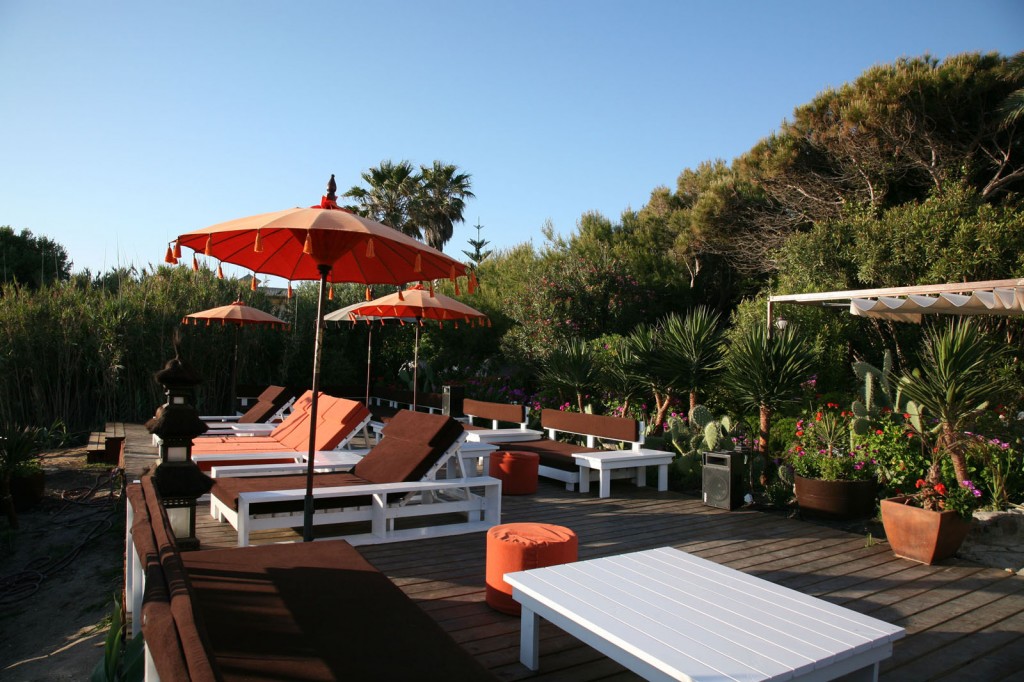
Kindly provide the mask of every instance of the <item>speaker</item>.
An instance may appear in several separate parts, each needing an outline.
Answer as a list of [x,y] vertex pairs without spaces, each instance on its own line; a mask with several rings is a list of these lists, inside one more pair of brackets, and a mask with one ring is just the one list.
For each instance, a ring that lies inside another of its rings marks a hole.
[[702,479],[703,501],[705,505],[730,510],[740,506],[742,499],[742,471],[745,460],[745,453],[737,451],[705,452],[703,456]]

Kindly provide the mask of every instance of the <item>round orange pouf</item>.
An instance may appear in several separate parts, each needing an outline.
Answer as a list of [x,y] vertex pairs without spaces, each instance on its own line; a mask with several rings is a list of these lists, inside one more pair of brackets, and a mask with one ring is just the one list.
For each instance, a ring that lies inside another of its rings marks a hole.
[[497,451],[490,454],[488,476],[500,479],[502,483],[502,495],[520,495],[536,493],[538,482],[539,455],[535,453],[516,451]]
[[512,523],[492,527],[487,534],[486,567],[486,601],[488,605],[499,611],[513,615],[521,614],[521,605],[512,598],[512,588],[502,579],[506,573],[573,562],[577,560],[578,540],[576,535],[571,529],[556,525],[536,523]]

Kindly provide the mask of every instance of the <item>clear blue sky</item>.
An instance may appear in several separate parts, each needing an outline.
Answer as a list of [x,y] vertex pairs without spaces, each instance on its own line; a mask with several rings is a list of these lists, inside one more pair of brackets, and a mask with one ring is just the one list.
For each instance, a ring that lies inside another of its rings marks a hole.
[[360,182],[360,173],[386,159],[453,163],[472,175],[475,197],[445,251],[461,259],[478,218],[492,247],[505,248],[530,240],[542,246],[541,228],[548,219],[560,234],[571,234],[581,213],[594,209],[615,220],[625,208],[641,208],[657,185],[673,186],[680,171],[716,157],[732,161],[822,90],[851,81],[870,66],[928,52],[937,58],[968,51],[1014,53],[1024,48],[1024,3],[1019,0],[810,2],[591,0],[300,2],[178,0],[174,2],[1,0],[0,12],[0,222],[65,244],[77,270],[160,263],[168,241],[178,234],[237,217],[318,202],[330,173],[336,174],[340,192]]

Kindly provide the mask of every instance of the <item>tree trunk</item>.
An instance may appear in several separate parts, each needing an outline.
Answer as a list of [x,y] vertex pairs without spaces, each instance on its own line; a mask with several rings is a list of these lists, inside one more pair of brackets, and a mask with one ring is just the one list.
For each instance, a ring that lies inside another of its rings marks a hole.
[[768,478],[767,472],[770,471],[771,462],[769,450],[770,418],[772,413],[771,408],[761,405],[759,411],[759,431],[757,444],[757,448],[762,454],[764,466],[761,478],[762,485],[766,485]]
[[692,390],[689,394],[689,408],[691,412],[695,407],[698,403],[698,395],[696,390]]
[[669,393],[662,396],[656,391],[654,394],[656,405],[656,410],[655,423],[651,432],[654,436],[663,432],[663,426],[671,400],[671,396]]

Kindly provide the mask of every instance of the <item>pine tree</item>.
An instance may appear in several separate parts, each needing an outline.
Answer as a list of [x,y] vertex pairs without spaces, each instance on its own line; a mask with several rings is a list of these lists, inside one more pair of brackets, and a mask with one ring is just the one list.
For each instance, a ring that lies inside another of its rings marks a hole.
[[478,268],[481,262],[492,254],[492,250],[483,250],[489,243],[489,241],[482,239],[480,233],[483,227],[479,222],[478,217],[478,224],[474,226],[478,233],[477,239],[471,239],[467,242],[473,247],[474,251],[469,251],[463,250],[463,252],[470,260],[474,268]]

